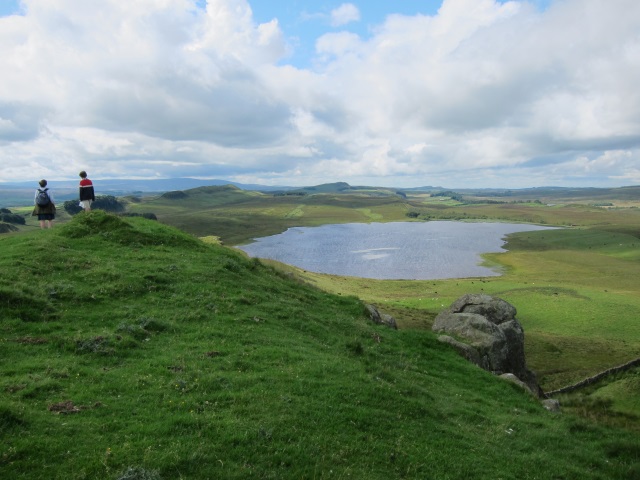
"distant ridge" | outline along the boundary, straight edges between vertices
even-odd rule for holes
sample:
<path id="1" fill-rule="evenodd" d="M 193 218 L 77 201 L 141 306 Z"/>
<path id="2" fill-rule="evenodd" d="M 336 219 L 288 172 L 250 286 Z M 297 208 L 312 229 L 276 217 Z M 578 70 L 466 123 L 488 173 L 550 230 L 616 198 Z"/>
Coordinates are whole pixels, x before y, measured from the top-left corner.
<path id="1" fill-rule="evenodd" d="M 428 186 L 405 188 L 366 186 L 353 186 L 345 182 L 336 182 L 303 187 L 281 186 L 271 186 L 256 184 L 244 184 L 221 179 L 205 179 L 183 178 L 157 179 L 107 179 L 93 178 L 97 194 L 119 196 L 160 194 L 172 191 L 188 190 L 203 187 L 231 185 L 242 190 L 270 193 L 327 194 L 358 193 L 369 193 L 376 192 L 381 195 L 409 193 L 424 193 L 431 194 L 445 191 L 467 196 L 490 197 L 522 197 L 541 198 L 574 197 L 605 198 L 615 193 L 622 198 L 640 199 L 640 186 L 629 186 L 609 188 L 593 187 L 569 187 L 547 186 L 516 189 L 500 188 L 458 188 L 434 186 Z M 33 204 L 33 193 L 37 184 L 35 178 L 33 182 L 0 182 L 0 208 Z M 52 181 L 48 185 L 54 190 L 58 202 L 77 198 L 78 181 L 74 180 Z"/>
<path id="2" fill-rule="evenodd" d="M 161 179 L 106 179 L 94 178 L 93 180 L 97 195 L 108 195 L 119 196 L 160 194 L 171 191 L 188 190 L 203 187 L 231 185 L 244 190 L 267 192 L 286 191 L 295 188 L 284 186 L 270 186 L 254 184 L 243 184 L 220 179 L 203 179 L 183 178 Z M 0 207 L 8 207 L 32 204 L 34 192 L 37 185 L 37 180 L 31 182 L 0 182 Z M 78 182 L 74 180 L 58 181 L 53 180 L 48 182 L 49 187 L 55 192 L 57 202 L 76 199 L 78 194 Z"/>
<path id="3" fill-rule="evenodd" d="M 172 178 L 168 179 L 102 179 L 96 178 L 94 182 L 97 188 L 104 192 L 121 191 L 129 193 L 137 191 L 142 192 L 163 192 L 173 190 L 183 190 L 206 186 L 211 186 L 232 185 L 245 190 L 251 190 L 268 191 L 290 189 L 295 187 L 279 186 L 270 186 L 255 184 L 245 184 L 219 179 Z M 31 182 L 0 182 L 0 189 L 34 189 L 37 181 Z M 57 189 L 77 188 L 79 182 L 74 180 L 58 181 L 53 180 L 48 182 L 50 187 Z"/>

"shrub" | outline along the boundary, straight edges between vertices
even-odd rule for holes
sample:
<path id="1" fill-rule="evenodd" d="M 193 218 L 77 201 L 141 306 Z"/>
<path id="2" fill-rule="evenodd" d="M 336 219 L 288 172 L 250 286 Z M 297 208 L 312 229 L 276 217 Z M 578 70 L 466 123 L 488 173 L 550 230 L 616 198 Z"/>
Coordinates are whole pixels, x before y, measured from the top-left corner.
<path id="1" fill-rule="evenodd" d="M 125 208 L 124 204 L 119 201 L 115 196 L 109 195 L 99 195 L 93 203 L 92 208 L 100 209 L 109 212 L 113 212 L 115 213 L 120 212 L 124 212 Z"/>
<path id="2" fill-rule="evenodd" d="M 4 212 L 0 212 L 0 221 L 8 223 L 13 224 L 25 225 L 26 222 L 24 217 L 21 215 L 14 214 L 10 212 L 8 213 Z M 2 209 L 5 210 L 7 209 Z"/>
<path id="3" fill-rule="evenodd" d="M 79 206 L 79 202 L 76 200 L 68 200 L 63 203 L 63 208 L 68 214 L 73 215 L 74 215 L 82 211 L 82 207 Z"/>
<path id="4" fill-rule="evenodd" d="M 188 197 L 188 196 L 185 192 L 181 191 L 171 191 L 165 193 L 161 195 L 161 198 L 172 199 L 183 199 Z"/>
<path id="5" fill-rule="evenodd" d="M 98 195 L 92 205 L 92 209 L 97 209 L 115 213 L 124 212 L 125 208 L 125 204 L 112 195 Z M 64 201 L 63 207 L 65 211 L 71 215 L 75 215 L 83 210 L 80 206 L 77 200 Z"/>
<path id="6" fill-rule="evenodd" d="M 151 220 L 157 220 L 157 216 L 153 213 L 149 212 L 142 213 L 124 212 L 126 213 L 121 213 L 120 216 L 127 217 L 140 217 L 145 218 Z"/>
<path id="7" fill-rule="evenodd" d="M 6 223 L 0 223 L 0 233 L 6 233 L 13 232 L 19 230 L 14 225 Z"/>

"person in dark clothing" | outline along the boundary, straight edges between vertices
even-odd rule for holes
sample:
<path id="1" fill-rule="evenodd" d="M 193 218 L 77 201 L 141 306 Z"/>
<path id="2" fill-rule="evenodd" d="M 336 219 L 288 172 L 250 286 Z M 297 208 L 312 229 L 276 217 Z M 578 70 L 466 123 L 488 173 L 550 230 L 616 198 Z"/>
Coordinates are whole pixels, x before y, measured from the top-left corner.
<path id="1" fill-rule="evenodd" d="M 79 186 L 79 192 L 80 206 L 87 212 L 91 210 L 91 203 L 95 200 L 95 196 L 93 184 L 91 180 L 87 178 L 87 174 L 85 171 L 81 171 L 79 175 L 81 179 Z"/>
<path id="2" fill-rule="evenodd" d="M 38 182 L 40 187 L 36 190 L 34 198 L 34 209 L 31 216 L 37 216 L 42 229 L 47 228 L 52 228 L 55 217 L 56 211 L 53 194 L 50 189 L 47 188 L 47 181 L 43 179 Z M 42 197 L 41 193 L 45 193 L 49 200 L 46 204 L 38 197 Z"/>

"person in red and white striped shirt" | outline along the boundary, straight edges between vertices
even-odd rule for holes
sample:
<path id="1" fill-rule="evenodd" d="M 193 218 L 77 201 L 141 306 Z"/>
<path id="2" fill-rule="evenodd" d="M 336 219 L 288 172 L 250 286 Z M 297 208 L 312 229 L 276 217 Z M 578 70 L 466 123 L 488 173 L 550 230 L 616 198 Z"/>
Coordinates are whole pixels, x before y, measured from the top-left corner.
<path id="1" fill-rule="evenodd" d="M 79 175 L 81 179 L 79 186 L 79 191 L 80 205 L 86 213 L 91 210 L 91 203 L 95 200 L 95 196 L 93 184 L 91 180 L 87 178 L 87 174 L 85 171 L 81 171 Z"/>

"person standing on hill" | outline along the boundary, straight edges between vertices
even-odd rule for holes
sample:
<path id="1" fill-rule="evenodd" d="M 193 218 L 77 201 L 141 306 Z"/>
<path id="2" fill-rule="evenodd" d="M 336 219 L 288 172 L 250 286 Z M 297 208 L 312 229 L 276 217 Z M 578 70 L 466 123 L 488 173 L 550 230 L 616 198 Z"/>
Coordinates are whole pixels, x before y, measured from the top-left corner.
<path id="1" fill-rule="evenodd" d="M 35 191 L 34 202 L 35 206 L 31 216 L 37 216 L 40 223 L 41 229 L 48 228 L 52 228 L 54 219 L 55 219 L 56 209 L 52 192 L 47 187 L 47 180 L 43 179 L 39 181 L 39 188 Z"/>
<path id="2" fill-rule="evenodd" d="M 80 205 L 86 213 L 91 210 L 91 203 L 95 200 L 95 196 L 93 184 L 91 180 L 87 178 L 87 174 L 85 171 L 81 171 L 78 175 L 82 178 L 79 184 L 79 193 Z"/>

